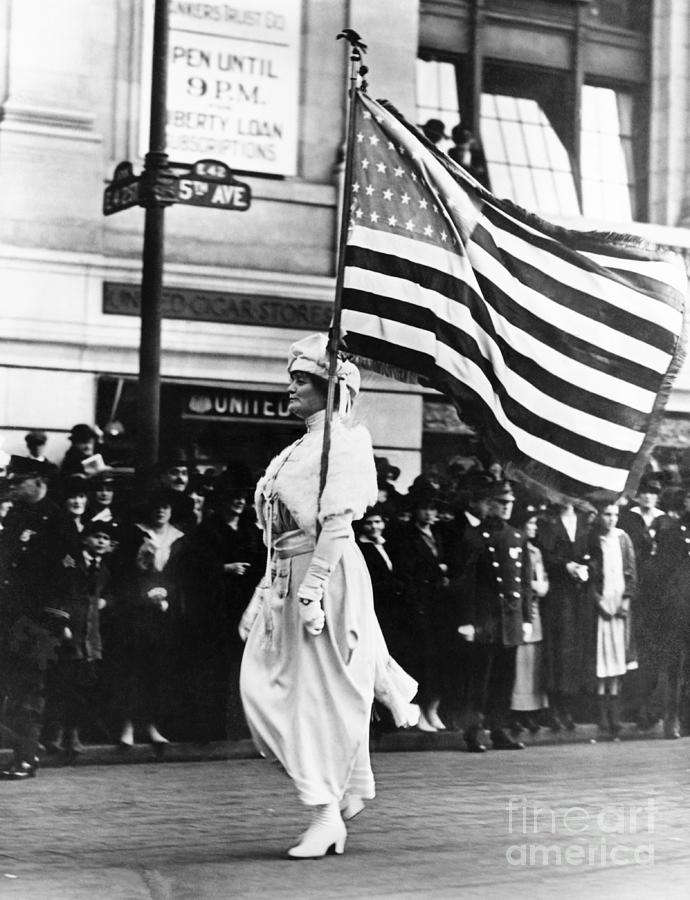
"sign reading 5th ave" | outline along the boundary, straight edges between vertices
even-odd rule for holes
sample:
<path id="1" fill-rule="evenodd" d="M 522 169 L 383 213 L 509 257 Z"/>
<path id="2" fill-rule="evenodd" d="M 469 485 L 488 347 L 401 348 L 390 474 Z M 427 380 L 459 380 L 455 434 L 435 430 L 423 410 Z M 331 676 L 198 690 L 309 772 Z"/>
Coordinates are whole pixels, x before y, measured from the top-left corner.
<path id="1" fill-rule="evenodd" d="M 250 207 L 251 195 L 249 185 L 234 179 L 229 168 L 219 161 L 211 160 L 203 160 L 194 164 L 190 177 L 180 177 L 177 190 L 177 202 L 185 204 L 213 207 L 238 211 L 245 211 Z"/>

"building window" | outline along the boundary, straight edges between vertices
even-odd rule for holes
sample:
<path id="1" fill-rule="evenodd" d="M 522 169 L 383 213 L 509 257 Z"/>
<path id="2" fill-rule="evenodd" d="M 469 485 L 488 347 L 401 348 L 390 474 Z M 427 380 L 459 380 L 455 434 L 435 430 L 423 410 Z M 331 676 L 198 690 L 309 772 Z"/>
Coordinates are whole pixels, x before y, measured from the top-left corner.
<path id="1" fill-rule="evenodd" d="M 632 221 L 636 207 L 634 161 L 633 156 L 633 94 L 602 87 L 584 85 L 582 103 L 581 164 L 583 204 L 583 215 L 591 217 Z"/>
<path id="2" fill-rule="evenodd" d="M 543 109 L 536 100 L 529 97 L 518 97 L 497 93 L 483 93 L 481 100 L 481 133 L 493 194 L 508 198 L 529 210 L 537 210 L 543 214 L 579 215 L 579 207 L 569 155 Z"/>
<path id="3" fill-rule="evenodd" d="M 572 217 L 582 215 L 595 219 L 630 221 L 639 215 L 634 150 L 634 95 L 628 91 L 593 85 L 583 86 L 580 152 L 581 203 L 576 186 L 576 177 L 573 103 L 568 91 L 567 79 L 560 73 L 488 61 L 485 66 L 480 107 L 480 135 L 488 178 L 482 179 L 496 196 L 506 198 L 529 210 L 545 215 Z M 461 65 L 448 61 L 419 59 L 417 63 L 417 122 L 420 127 L 431 118 L 442 120 L 447 136 L 460 120 L 459 106 Z M 446 140 L 438 143 L 439 148 L 447 152 L 453 142 Z"/>
<path id="4" fill-rule="evenodd" d="M 446 135 L 450 135 L 452 128 L 457 125 L 460 119 L 457 75 L 455 63 L 433 60 L 417 59 L 416 85 L 417 89 L 417 124 L 420 128 L 430 119 L 438 119 L 444 123 Z M 447 151 L 453 142 L 448 138 L 437 143 L 438 148 Z"/>

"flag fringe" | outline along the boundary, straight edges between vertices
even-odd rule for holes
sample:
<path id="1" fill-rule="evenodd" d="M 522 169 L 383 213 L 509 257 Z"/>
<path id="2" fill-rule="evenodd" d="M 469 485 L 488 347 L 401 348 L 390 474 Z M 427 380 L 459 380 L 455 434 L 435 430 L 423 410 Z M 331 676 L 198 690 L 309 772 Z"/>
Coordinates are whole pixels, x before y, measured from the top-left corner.
<path id="1" fill-rule="evenodd" d="M 391 364 L 374 360 L 368 357 L 350 354 L 346 350 L 347 358 L 360 368 L 364 369 L 404 383 L 420 385 L 422 378 L 419 374 Z"/>

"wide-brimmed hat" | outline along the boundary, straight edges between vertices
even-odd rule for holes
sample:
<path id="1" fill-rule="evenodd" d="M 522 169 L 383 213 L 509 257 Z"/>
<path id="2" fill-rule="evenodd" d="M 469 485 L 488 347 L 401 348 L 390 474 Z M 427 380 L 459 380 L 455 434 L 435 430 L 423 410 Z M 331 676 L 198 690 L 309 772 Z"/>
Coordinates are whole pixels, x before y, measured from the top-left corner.
<path id="1" fill-rule="evenodd" d="M 389 481 L 393 481 L 397 480 L 401 473 L 400 468 L 391 464 L 387 458 L 375 456 L 374 459 L 377 475 L 378 477 Z"/>
<path id="2" fill-rule="evenodd" d="M 91 520 L 85 524 L 84 528 L 81 534 L 84 537 L 98 533 L 107 534 L 113 541 L 119 532 L 119 527 L 114 521 L 104 521 L 96 519 L 97 520 Z"/>
<path id="3" fill-rule="evenodd" d="M 8 468 L 8 476 L 11 481 L 15 483 L 27 478 L 41 477 L 46 480 L 49 478 L 53 471 L 50 464 L 30 457 L 26 457 L 15 455 L 11 455 Z"/>

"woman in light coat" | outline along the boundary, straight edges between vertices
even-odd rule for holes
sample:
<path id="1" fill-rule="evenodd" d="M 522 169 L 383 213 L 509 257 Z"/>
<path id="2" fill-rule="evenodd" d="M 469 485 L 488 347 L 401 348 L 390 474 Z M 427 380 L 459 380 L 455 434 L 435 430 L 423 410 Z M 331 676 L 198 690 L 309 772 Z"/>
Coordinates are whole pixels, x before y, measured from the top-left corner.
<path id="1" fill-rule="evenodd" d="M 348 426 L 349 405 L 359 388 L 359 372 L 353 364 L 338 358 L 336 402 L 339 411 L 333 418 L 327 480 L 320 494 L 320 472 L 327 389 L 327 343 L 324 335 L 313 335 L 292 345 L 289 356 L 289 410 L 305 422 L 308 432 L 278 455 L 269 465 L 255 492 L 257 514 L 269 552 L 269 571 L 263 581 L 261 604 L 251 603 L 240 626 L 248 634 L 239 682 L 247 721 L 255 743 L 262 755 L 278 760 L 293 781 L 301 801 L 312 810 L 311 825 L 287 854 L 292 858 L 313 858 L 344 851 L 347 819 L 363 809 L 363 800 L 374 797 L 374 783 L 369 756 L 369 723 L 374 693 L 409 702 L 417 688 L 410 678 L 404 698 L 398 696 L 390 676 L 395 666 L 389 658 L 374 610 L 371 583 L 364 559 L 354 539 L 351 526 L 377 498 L 377 482 L 370 436 L 363 426 Z"/>

